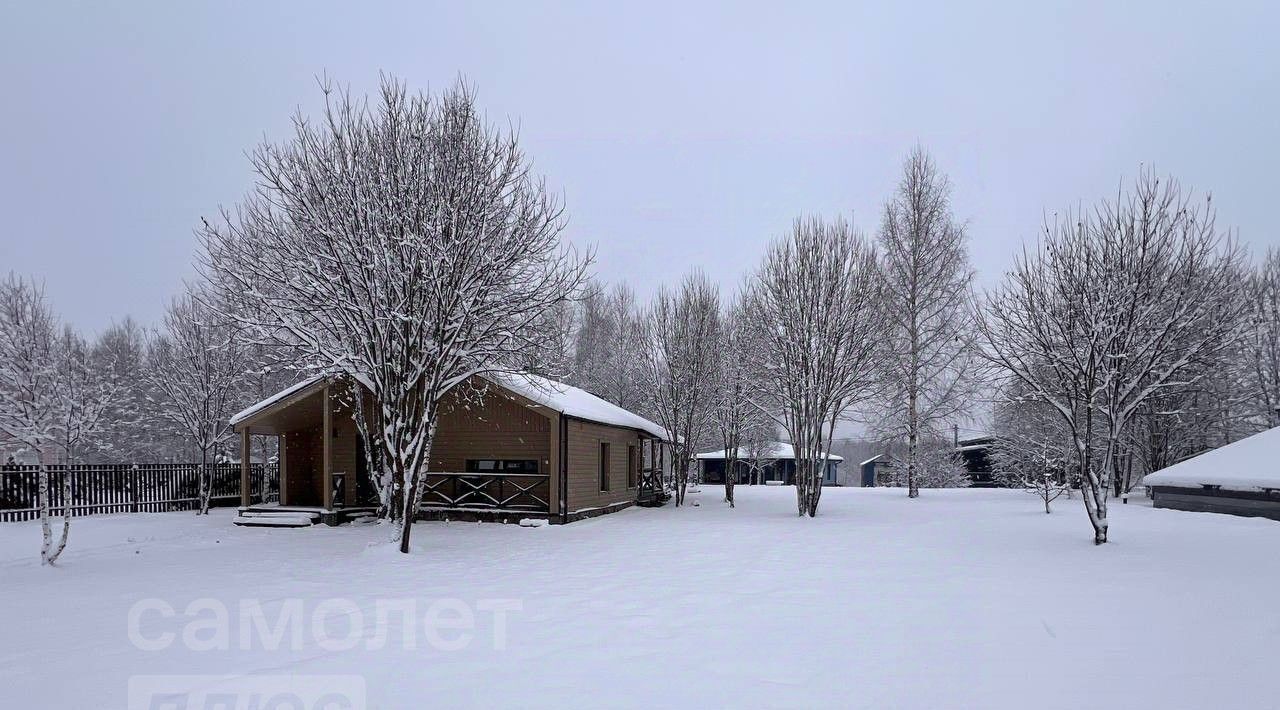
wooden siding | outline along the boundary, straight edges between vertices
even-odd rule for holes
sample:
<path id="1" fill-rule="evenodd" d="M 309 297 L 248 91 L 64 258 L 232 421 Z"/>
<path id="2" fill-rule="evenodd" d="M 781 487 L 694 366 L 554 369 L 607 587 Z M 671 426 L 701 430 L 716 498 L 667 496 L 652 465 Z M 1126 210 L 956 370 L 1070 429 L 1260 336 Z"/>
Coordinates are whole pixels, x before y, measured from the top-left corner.
<path id="1" fill-rule="evenodd" d="M 584 510 L 634 502 L 637 489 L 627 487 L 627 446 L 640 446 L 641 440 L 638 433 L 630 430 L 574 420 L 568 420 L 568 501 L 567 510 L 572 513 Z M 609 443 L 609 476 L 610 490 L 600 491 L 599 462 L 601 443 Z"/>
<path id="2" fill-rule="evenodd" d="M 459 404 L 456 399 L 444 402 L 430 457 L 430 471 L 464 473 L 467 459 L 538 460 L 538 473 L 551 474 L 551 443 L 553 436 L 550 419 L 547 415 L 531 409 L 511 398 L 491 390 L 481 406 Z"/>

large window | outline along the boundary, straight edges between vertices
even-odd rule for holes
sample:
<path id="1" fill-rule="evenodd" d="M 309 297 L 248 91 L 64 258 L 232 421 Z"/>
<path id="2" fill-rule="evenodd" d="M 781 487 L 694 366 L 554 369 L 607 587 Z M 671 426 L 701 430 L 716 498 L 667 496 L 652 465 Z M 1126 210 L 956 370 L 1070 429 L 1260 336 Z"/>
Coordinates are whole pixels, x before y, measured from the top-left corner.
<path id="1" fill-rule="evenodd" d="M 471 473 L 538 473 L 538 460 L 511 460 L 489 459 L 467 459 L 466 464 L 466 472 Z"/>
<path id="2" fill-rule="evenodd" d="M 631 489 L 637 486 L 639 459 L 637 453 L 637 449 L 634 445 L 628 446 L 627 469 L 627 488 Z"/>
<path id="3" fill-rule="evenodd" d="M 604 492 L 610 490 L 609 462 L 610 446 L 607 442 L 601 442 L 599 454 L 599 485 L 600 491 Z"/>

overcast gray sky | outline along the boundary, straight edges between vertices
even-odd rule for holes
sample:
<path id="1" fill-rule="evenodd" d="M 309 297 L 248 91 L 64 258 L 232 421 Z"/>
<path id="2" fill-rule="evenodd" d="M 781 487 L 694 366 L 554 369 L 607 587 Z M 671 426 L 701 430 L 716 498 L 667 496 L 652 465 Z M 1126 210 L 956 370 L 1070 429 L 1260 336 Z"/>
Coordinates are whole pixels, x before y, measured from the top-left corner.
<path id="1" fill-rule="evenodd" d="M 984 284 L 996 280 L 1023 239 L 1035 237 L 1045 211 L 1109 195 L 1144 162 L 1215 194 L 1220 219 L 1256 248 L 1280 242 L 1275 222 L 1280 104 L 1280 52 L 1275 47 L 1277 3 L 1015 3 L 974 6 L 886 3 L 882 5 L 639 3 L 628 9 L 603 3 L 340 3 L 66 3 L 29 1 L 0 8 L 0 56 L 6 80 L 0 94 L 0 268 L 41 276 L 62 317 L 92 333 L 128 313 L 151 324 L 191 272 L 194 224 L 240 197 L 253 182 L 244 153 L 263 137 L 283 138 L 295 106 L 310 110 L 320 102 L 314 76 L 323 71 L 361 93 L 376 86 L 379 71 L 391 72 L 417 89 L 439 89 L 461 74 L 474 84 L 491 119 L 518 121 L 526 151 L 567 202 L 572 241 L 597 246 L 600 277 L 631 282 L 642 295 L 698 266 L 730 288 L 755 265 L 766 243 L 802 213 L 847 214 L 870 232 L 907 151 L 918 141 L 928 148 L 955 183 L 955 212 L 969 222 L 973 260 Z"/>

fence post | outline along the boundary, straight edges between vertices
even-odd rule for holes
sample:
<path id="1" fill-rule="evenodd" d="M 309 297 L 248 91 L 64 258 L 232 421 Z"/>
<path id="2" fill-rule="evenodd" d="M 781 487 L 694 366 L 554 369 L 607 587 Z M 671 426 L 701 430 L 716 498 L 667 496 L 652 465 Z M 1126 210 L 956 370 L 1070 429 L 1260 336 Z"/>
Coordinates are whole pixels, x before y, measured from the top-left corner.
<path id="1" fill-rule="evenodd" d="M 130 469 L 130 494 L 131 512 L 135 513 L 139 512 L 138 498 L 139 478 L 139 469 L 137 464 L 133 464 Z"/>

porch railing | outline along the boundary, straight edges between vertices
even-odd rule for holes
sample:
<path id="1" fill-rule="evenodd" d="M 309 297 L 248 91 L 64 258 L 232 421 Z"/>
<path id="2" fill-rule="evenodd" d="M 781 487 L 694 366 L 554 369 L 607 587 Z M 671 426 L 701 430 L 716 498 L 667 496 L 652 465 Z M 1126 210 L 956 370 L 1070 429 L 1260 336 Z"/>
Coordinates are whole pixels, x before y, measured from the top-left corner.
<path id="1" fill-rule="evenodd" d="M 425 488 L 421 504 L 423 508 L 436 508 L 515 511 L 550 513 L 550 476 L 546 474 L 504 473 L 453 473 L 443 472 L 428 474 L 424 483 Z"/>

